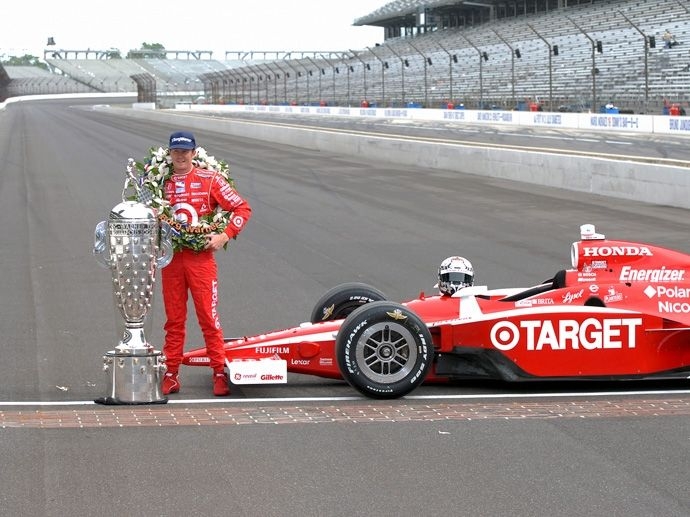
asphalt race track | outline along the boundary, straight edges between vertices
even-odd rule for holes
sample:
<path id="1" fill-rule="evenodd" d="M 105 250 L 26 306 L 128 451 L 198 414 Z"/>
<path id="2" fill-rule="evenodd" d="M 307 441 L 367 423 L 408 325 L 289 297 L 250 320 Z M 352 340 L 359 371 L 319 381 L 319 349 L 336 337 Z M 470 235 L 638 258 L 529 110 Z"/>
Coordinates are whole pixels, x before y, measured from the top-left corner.
<path id="1" fill-rule="evenodd" d="M 690 384 L 678 383 L 506 385 L 468 382 L 452 386 L 424 386 L 405 399 L 381 402 L 362 398 L 344 382 L 293 375 L 288 385 L 234 387 L 231 397 L 213 400 L 208 369 L 189 367 L 181 372 L 182 389 L 167 405 L 103 406 L 91 403 L 106 392 L 101 357 L 117 344 L 109 271 L 100 268 L 91 254 L 94 228 L 120 200 L 127 157 L 143 158 L 151 146 L 166 145 L 169 132 L 181 128 L 131 120 L 89 108 L 93 101 L 21 101 L 0 112 L 0 244 L 0 516 L 208 515 L 255 516 L 416 516 L 420 515 L 525 516 L 687 516 L 690 512 Z M 539 283 L 570 263 L 570 244 L 579 237 L 579 224 L 594 223 L 607 237 L 647 241 L 690 252 L 687 211 L 453 173 L 364 162 L 357 158 L 196 131 L 197 142 L 217 157 L 227 159 L 239 190 L 251 202 L 255 213 L 243 235 L 219 256 L 221 315 L 227 337 L 287 327 L 308 319 L 314 303 L 330 287 L 349 280 L 373 284 L 395 301 L 433 292 L 438 264 L 448 255 L 462 254 L 474 262 L 477 284 L 520 287 Z M 649 137 L 650 152 L 687 160 L 687 139 L 664 143 Z M 155 302 L 151 343 L 162 346 L 162 299 Z M 189 348 L 202 346 L 195 319 L 190 311 Z"/>

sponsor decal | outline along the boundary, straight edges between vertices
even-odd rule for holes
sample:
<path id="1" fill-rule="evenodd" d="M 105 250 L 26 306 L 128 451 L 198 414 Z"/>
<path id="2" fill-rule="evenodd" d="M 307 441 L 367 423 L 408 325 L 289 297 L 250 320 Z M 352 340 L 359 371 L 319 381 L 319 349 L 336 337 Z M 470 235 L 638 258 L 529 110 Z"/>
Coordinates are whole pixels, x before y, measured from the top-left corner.
<path id="1" fill-rule="evenodd" d="M 643 292 L 650 298 L 658 298 L 658 312 L 663 313 L 675 313 L 686 314 L 690 313 L 690 302 L 687 301 L 690 296 L 690 288 L 675 286 L 656 286 L 648 285 Z M 675 301 L 680 298 L 686 301 Z"/>
<path id="2" fill-rule="evenodd" d="M 201 188 L 202 186 L 203 185 L 199 182 L 191 182 L 190 185 L 190 187 L 192 190 L 197 189 L 197 190 Z"/>
<path id="3" fill-rule="evenodd" d="M 181 194 L 185 192 L 185 182 L 183 181 L 176 181 L 175 184 L 175 193 L 177 194 Z"/>
<path id="4" fill-rule="evenodd" d="M 210 364 L 210 358 L 206 357 L 190 357 L 188 361 L 193 364 Z"/>
<path id="5" fill-rule="evenodd" d="M 607 293 L 604 297 L 604 303 L 608 304 L 614 302 L 618 302 L 623 300 L 623 293 L 619 292 L 613 287 L 609 287 Z"/>
<path id="6" fill-rule="evenodd" d="M 633 256 L 653 256 L 653 255 L 649 248 L 644 246 L 602 246 L 598 247 L 583 247 L 583 255 L 586 257 L 594 257 Z"/>
<path id="7" fill-rule="evenodd" d="M 218 315 L 217 309 L 218 299 L 218 282 L 214 279 L 211 286 L 212 287 L 211 306 L 211 313 L 214 323 L 216 329 L 221 329 L 221 324 Z"/>
<path id="8" fill-rule="evenodd" d="M 654 282 L 671 282 L 684 280 L 685 270 L 683 269 L 668 269 L 664 266 L 654 269 L 637 269 L 630 266 L 624 266 L 621 270 L 620 281 L 625 282 L 641 281 Z"/>
<path id="9" fill-rule="evenodd" d="M 264 384 L 287 383 L 287 361 L 279 359 L 262 359 L 260 360 L 237 360 L 227 363 L 230 374 L 230 378 L 234 384 Z"/>
<path id="10" fill-rule="evenodd" d="M 310 365 L 310 361 L 306 359 L 291 359 L 290 362 L 291 365 L 306 366 Z"/>
<path id="11" fill-rule="evenodd" d="M 686 314 L 690 313 L 690 303 L 685 302 L 658 301 L 658 312 L 663 313 L 679 313 Z"/>
<path id="12" fill-rule="evenodd" d="M 333 358 L 320 358 L 319 361 L 319 365 L 324 366 L 332 366 L 333 364 Z"/>
<path id="13" fill-rule="evenodd" d="M 232 223 L 235 227 L 240 228 L 243 226 L 244 222 L 244 218 L 238 215 L 237 216 L 233 216 L 232 221 Z"/>
<path id="14" fill-rule="evenodd" d="M 198 225 L 198 214 L 193 206 L 188 203 L 177 203 L 171 207 L 175 221 L 194 225 Z"/>
<path id="15" fill-rule="evenodd" d="M 578 272 L 578 282 L 592 282 L 596 281 L 597 276 L 596 273 Z"/>
<path id="16" fill-rule="evenodd" d="M 581 322 L 575 320 L 565 319 L 556 321 L 546 320 L 530 320 L 522 321 L 517 324 L 510 321 L 497 322 L 492 328 L 490 334 L 491 343 L 496 348 L 502 351 L 510 351 L 519 345 L 527 351 L 540 351 L 545 349 L 556 350 L 587 350 L 635 348 L 636 342 L 636 330 L 642 323 L 642 318 L 614 318 L 601 320 L 594 318 L 588 318 Z"/>
<path id="17" fill-rule="evenodd" d="M 608 267 L 607 261 L 603 260 L 595 260 L 591 262 L 591 269 L 607 269 Z"/>
<path id="18" fill-rule="evenodd" d="M 650 298 L 656 297 L 660 298 L 664 297 L 673 298 L 690 298 L 690 288 L 675 286 L 667 287 L 669 286 L 659 286 L 655 287 L 650 284 L 643 292 Z"/>
<path id="19" fill-rule="evenodd" d="M 403 320 L 407 319 L 407 316 L 401 312 L 403 311 L 397 308 L 393 311 L 387 312 L 387 315 L 394 319 L 395 320 Z"/>
<path id="20" fill-rule="evenodd" d="M 171 140 L 171 144 L 178 143 L 192 144 L 193 141 L 189 138 L 183 136 L 179 136 L 177 137 L 173 137 Z"/>
<path id="21" fill-rule="evenodd" d="M 349 373 L 356 374 L 358 369 L 356 362 L 352 362 L 351 357 L 351 349 L 355 347 L 355 337 L 360 330 L 368 324 L 368 320 L 363 320 L 354 328 L 348 336 L 345 346 L 345 364 L 346 368 Z"/>
<path id="22" fill-rule="evenodd" d="M 593 284 L 588 287 L 588 288 L 591 293 L 595 294 L 599 292 L 599 286 L 595 284 Z"/>
<path id="23" fill-rule="evenodd" d="M 322 320 L 324 321 L 328 320 L 333 313 L 334 311 L 335 306 L 333 303 L 331 306 L 323 308 L 323 315 Z"/>
<path id="24" fill-rule="evenodd" d="M 272 354 L 270 355 L 279 354 L 285 354 L 289 353 L 289 347 L 257 347 L 256 352 L 260 354 Z"/>
<path id="25" fill-rule="evenodd" d="M 583 298 L 584 293 L 584 289 L 580 289 L 579 291 L 575 292 L 568 292 L 563 295 L 562 303 L 567 304 L 569 304 L 576 300 L 579 300 Z"/>
<path id="26" fill-rule="evenodd" d="M 515 302 L 515 307 L 528 307 L 544 305 L 554 305 L 555 303 L 553 299 L 549 298 L 539 298 L 535 299 L 520 300 Z"/>

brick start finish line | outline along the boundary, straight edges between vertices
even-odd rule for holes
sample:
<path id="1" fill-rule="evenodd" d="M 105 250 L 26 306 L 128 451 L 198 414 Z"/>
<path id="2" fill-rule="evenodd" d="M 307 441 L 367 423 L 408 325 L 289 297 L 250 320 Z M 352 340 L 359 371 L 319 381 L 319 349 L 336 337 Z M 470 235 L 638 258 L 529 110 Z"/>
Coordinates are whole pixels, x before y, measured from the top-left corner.
<path id="1" fill-rule="evenodd" d="M 356 424 L 410 422 L 500 420 L 577 418 L 597 418 L 690 416 L 690 396 L 674 399 L 640 399 L 555 402 L 543 401 L 538 402 L 484 403 L 355 404 L 342 406 L 326 405 L 303 406 L 225 407 L 173 407 L 165 405 L 147 406 L 131 406 L 112 408 L 81 409 L 0 411 L 0 428 L 72 429 L 77 428 L 150 427 L 313 423 L 352 423 Z"/>

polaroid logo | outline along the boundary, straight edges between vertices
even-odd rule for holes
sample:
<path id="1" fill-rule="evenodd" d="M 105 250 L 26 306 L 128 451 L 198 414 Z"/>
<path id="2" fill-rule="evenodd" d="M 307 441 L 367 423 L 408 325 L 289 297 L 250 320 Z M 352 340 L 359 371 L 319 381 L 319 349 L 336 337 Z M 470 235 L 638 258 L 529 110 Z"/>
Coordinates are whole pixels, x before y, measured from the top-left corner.
<path id="1" fill-rule="evenodd" d="M 636 328 L 642 325 L 642 318 L 628 318 L 599 320 L 595 318 L 589 318 L 581 322 L 574 320 L 559 320 L 554 322 L 550 320 L 522 321 L 518 324 L 508 321 L 500 321 L 491 328 L 490 339 L 493 346 L 502 351 L 509 351 L 522 344 L 527 351 L 540 351 L 545 349 L 558 350 L 589 350 L 635 348 L 636 344 Z"/>
<path id="2" fill-rule="evenodd" d="M 690 298 L 690 288 L 687 288 L 675 286 L 670 287 L 664 286 L 659 286 L 655 287 L 650 285 L 645 288 L 644 293 L 650 298 L 656 297 L 660 298 L 664 297 L 669 298 Z"/>
<path id="3" fill-rule="evenodd" d="M 647 247 L 641 246 L 613 246 L 609 247 L 605 246 L 599 247 L 587 247 L 583 248 L 583 255 L 586 257 L 603 257 L 626 256 L 653 256 L 652 252 Z"/>
<path id="4" fill-rule="evenodd" d="M 679 302 L 670 300 L 679 299 L 687 300 L 690 296 L 690 288 L 686 288 L 677 286 L 656 286 L 648 285 L 643 292 L 650 298 L 660 298 L 664 300 L 658 300 L 658 312 L 663 313 L 690 314 L 690 302 L 685 301 Z"/>

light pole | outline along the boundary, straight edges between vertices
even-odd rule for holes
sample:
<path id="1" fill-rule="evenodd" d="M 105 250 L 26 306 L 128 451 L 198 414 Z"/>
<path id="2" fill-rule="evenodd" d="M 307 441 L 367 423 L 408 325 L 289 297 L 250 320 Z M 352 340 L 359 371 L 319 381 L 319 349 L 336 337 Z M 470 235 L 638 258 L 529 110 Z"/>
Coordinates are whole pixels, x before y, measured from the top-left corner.
<path id="1" fill-rule="evenodd" d="M 312 71 L 307 68 L 299 59 L 297 62 L 302 67 L 306 77 L 306 105 L 310 105 L 311 101 L 310 96 L 310 78 L 312 75 Z M 299 78 L 303 74 L 300 70 L 297 74 Z"/>
<path id="2" fill-rule="evenodd" d="M 424 104 L 424 108 L 428 108 L 428 77 L 427 65 L 431 63 L 431 59 L 427 57 L 414 45 L 410 41 L 406 42 L 420 55 L 421 55 L 423 60 L 424 66 L 424 96 L 425 100 Z"/>
<path id="3" fill-rule="evenodd" d="M 322 99 L 322 81 L 321 76 L 324 73 L 322 67 L 319 66 L 311 57 L 307 56 L 306 58 L 315 66 L 317 72 L 318 78 L 318 94 L 319 104 Z M 311 71 L 309 71 L 310 76 L 311 75 Z"/>
<path id="4" fill-rule="evenodd" d="M 268 84 L 271 79 L 271 71 L 267 64 L 257 64 L 260 70 L 264 71 L 265 91 L 265 99 L 267 104 L 269 104 L 269 86 Z"/>
<path id="5" fill-rule="evenodd" d="M 405 67 L 409 66 L 409 62 L 404 58 L 397 53 L 392 47 L 388 47 L 391 52 L 400 60 L 401 64 L 401 97 L 402 107 L 405 107 Z"/>
<path id="6" fill-rule="evenodd" d="M 452 54 L 439 42 L 438 44 L 444 52 L 448 55 L 449 59 L 449 102 L 453 104 L 453 70 L 452 66 L 454 62 L 457 63 L 457 54 Z"/>
<path id="7" fill-rule="evenodd" d="M 648 65 L 649 43 L 649 39 L 647 35 L 622 12 L 618 11 L 621 16 L 643 37 L 644 43 L 644 67 L 645 89 L 645 108 L 646 110 L 649 96 L 649 80 Z"/>
<path id="8" fill-rule="evenodd" d="M 320 54 L 322 58 L 323 59 L 327 62 L 332 69 L 333 89 L 333 101 L 334 105 L 337 104 L 336 99 L 336 76 L 335 78 L 336 73 L 339 73 L 339 69 L 327 58 L 322 54 Z"/>
<path id="9" fill-rule="evenodd" d="M 537 31 L 530 24 L 526 24 L 537 36 L 540 39 L 547 45 L 548 51 L 548 58 L 549 80 L 549 110 L 553 113 L 553 77 L 552 56 L 554 53 L 553 46 Z"/>
<path id="10" fill-rule="evenodd" d="M 364 102 L 365 100 L 368 104 L 368 94 L 366 76 L 367 67 L 371 66 L 369 65 L 363 61 L 357 53 L 351 49 L 349 51 L 351 52 L 356 59 L 362 63 L 363 67 L 363 78 L 364 98 Z"/>
<path id="11" fill-rule="evenodd" d="M 381 64 L 381 70 L 382 92 L 382 96 L 381 107 L 385 107 L 385 69 L 388 68 L 388 62 L 383 60 L 376 54 L 372 48 L 368 47 L 367 48 L 376 58 Z"/>
<path id="12" fill-rule="evenodd" d="M 284 102 L 286 105 L 289 104 L 287 94 L 287 78 L 289 74 L 282 68 L 278 65 L 278 61 L 274 61 L 273 63 L 283 75 L 284 97 Z"/>
<path id="13" fill-rule="evenodd" d="M 260 99 L 261 95 L 260 88 L 261 79 L 263 71 L 261 69 L 257 63 L 256 67 L 258 71 L 259 72 L 254 72 L 255 74 L 256 84 L 257 88 L 256 93 L 256 105 L 260 104 Z"/>
<path id="14" fill-rule="evenodd" d="M 264 71 L 265 91 L 265 98 L 266 104 L 269 104 L 269 84 L 268 84 L 271 79 L 271 71 L 267 64 L 257 64 L 260 70 Z"/>
<path id="15" fill-rule="evenodd" d="M 284 58 L 284 64 L 293 71 L 295 83 L 295 102 L 298 106 L 299 104 L 299 80 L 298 82 L 299 76 L 298 71 L 292 66 L 286 58 Z"/>
<path id="16" fill-rule="evenodd" d="M 350 73 L 355 70 L 349 62 L 350 61 L 345 61 L 345 58 L 350 59 L 348 55 L 344 53 L 341 57 L 342 63 L 346 66 L 347 70 L 347 106 L 350 107 L 351 105 L 351 99 L 350 78 Z"/>
<path id="17" fill-rule="evenodd" d="M 478 52 L 479 58 L 479 78 L 480 100 L 480 109 L 484 109 L 483 100 L 483 60 L 488 60 L 488 56 L 486 52 L 483 52 L 473 43 L 465 36 L 459 33 L 456 33 L 460 36 L 472 47 Z"/>
<path id="18" fill-rule="evenodd" d="M 514 109 L 516 106 L 515 83 L 515 58 L 520 56 L 519 50 L 513 48 L 510 43 L 503 38 L 498 32 L 493 29 L 491 29 L 502 42 L 510 49 L 511 53 L 511 74 L 512 96 L 512 104 Z M 549 53 L 551 53 L 551 49 L 549 49 Z"/>
<path id="19" fill-rule="evenodd" d="M 597 44 L 594 39 L 589 36 L 582 28 L 569 17 L 565 17 L 590 41 L 592 48 L 591 59 L 592 57 L 592 68 L 591 72 L 592 80 L 592 111 L 596 113 L 599 111 L 597 107 L 598 104 L 597 100 L 596 79 L 596 75 L 598 71 L 596 67 L 596 58 Z"/>
<path id="20" fill-rule="evenodd" d="M 230 78 L 230 82 L 233 86 L 234 92 L 234 103 L 239 104 L 238 100 L 239 96 L 238 87 L 238 81 L 236 73 L 233 71 L 228 71 L 226 72 Z"/>

